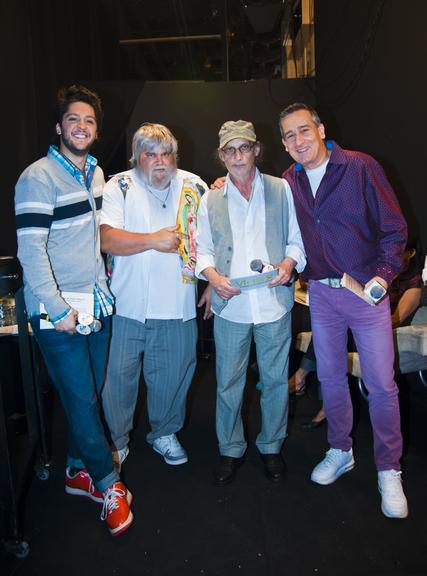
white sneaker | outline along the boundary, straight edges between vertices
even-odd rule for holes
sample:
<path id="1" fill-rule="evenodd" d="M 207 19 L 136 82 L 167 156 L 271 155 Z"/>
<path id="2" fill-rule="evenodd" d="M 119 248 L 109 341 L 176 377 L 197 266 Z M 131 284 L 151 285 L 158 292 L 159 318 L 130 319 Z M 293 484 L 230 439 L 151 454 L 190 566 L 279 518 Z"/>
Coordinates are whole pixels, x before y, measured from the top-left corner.
<path id="1" fill-rule="evenodd" d="M 170 435 L 160 437 L 154 440 L 153 445 L 153 449 L 157 452 L 162 455 L 166 463 L 173 465 L 178 465 L 186 463 L 188 460 L 187 454 L 186 452 L 177 439 L 175 433 Z"/>
<path id="2" fill-rule="evenodd" d="M 127 457 L 129 453 L 129 449 L 127 445 L 121 449 L 113 451 L 112 455 L 114 468 L 119 472 L 121 471 L 121 467 L 124 461 Z"/>
<path id="3" fill-rule="evenodd" d="M 378 488 L 382 498 L 381 507 L 383 514 L 390 518 L 406 518 L 408 515 L 408 510 L 407 501 L 403 491 L 402 484 L 401 471 L 392 469 L 378 472 Z"/>
<path id="4" fill-rule="evenodd" d="M 327 485 L 332 483 L 338 479 L 343 474 L 354 468 L 355 464 L 352 449 L 345 451 L 338 449 L 331 448 L 326 453 L 325 457 L 313 470 L 311 477 L 312 481 L 322 485 Z"/>

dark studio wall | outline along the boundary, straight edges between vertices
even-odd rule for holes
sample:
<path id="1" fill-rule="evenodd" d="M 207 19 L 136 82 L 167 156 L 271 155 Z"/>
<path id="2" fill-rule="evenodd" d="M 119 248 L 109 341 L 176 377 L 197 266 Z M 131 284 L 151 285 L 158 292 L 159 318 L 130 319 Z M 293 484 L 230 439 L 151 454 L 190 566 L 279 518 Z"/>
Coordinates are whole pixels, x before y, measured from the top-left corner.
<path id="1" fill-rule="evenodd" d="M 216 158 L 215 152 L 218 146 L 218 132 L 221 125 L 228 120 L 246 119 L 253 122 L 257 136 L 263 146 L 263 157 L 260 168 L 267 173 L 279 176 L 291 162 L 281 143 L 278 121 L 280 111 L 290 103 L 301 99 L 314 105 L 313 93 L 305 82 L 301 80 L 282 81 L 278 80 L 257 80 L 248 82 L 217 82 L 213 83 L 193 82 L 175 82 L 171 83 L 151 82 L 146 83 L 138 98 L 127 129 L 128 152 L 127 157 L 131 155 L 129 147 L 133 134 L 140 124 L 147 121 L 158 122 L 167 125 L 178 139 L 179 147 L 179 165 L 184 169 L 196 172 L 209 183 L 224 172 L 224 168 Z"/>
<path id="2" fill-rule="evenodd" d="M 13 208 L 14 185 L 21 171 L 29 164 L 45 154 L 54 134 L 53 108 L 57 89 L 63 84 L 85 79 L 94 80 L 115 80 L 119 78 L 119 56 L 117 18 L 118 0 L 62 0 L 25 0 L 13 1 L 1 0 L 0 5 L 0 19 L 2 26 L 0 37 L 0 72 L 2 84 L 2 128 L 4 136 L 2 150 L 2 193 L 3 197 L 0 224 L 0 255 L 15 254 L 15 238 Z"/>
<path id="3" fill-rule="evenodd" d="M 316 0 L 316 38 L 317 98 L 318 106 L 326 120 L 327 135 L 338 139 L 343 146 L 369 152 L 383 164 L 399 198 L 411 231 L 418 231 L 425 251 L 427 250 L 427 228 L 424 224 L 427 213 L 427 188 L 424 170 L 427 160 L 425 103 L 427 99 L 427 80 L 425 69 L 427 54 L 426 33 L 427 3 L 423 0 L 360 0 L 356 2 L 347 0 Z"/>
<path id="4" fill-rule="evenodd" d="M 254 121 L 260 138 L 266 144 L 264 170 L 278 174 L 289 161 L 281 147 L 276 123 L 278 111 L 294 98 L 316 102 L 326 125 L 328 136 L 337 139 L 342 145 L 371 153 L 382 162 L 395 188 L 411 228 L 418 228 L 424 245 L 427 246 L 427 229 L 422 225 L 427 208 L 423 169 L 427 152 L 423 137 L 425 126 L 424 106 L 426 87 L 423 65 L 427 50 L 424 41 L 427 4 L 424 0 L 316 0 L 316 31 L 317 93 L 312 96 L 308 83 L 264 80 L 239 83 L 144 83 L 145 78 L 130 82 L 122 76 L 119 41 L 118 12 L 119 0 L 62 0 L 20 0 L 20 2 L 0 2 L 0 16 L 4 25 L 0 37 L 4 143 L 2 156 L 3 194 L 0 230 L 0 255 L 15 253 L 13 202 L 14 185 L 21 171 L 29 164 L 44 154 L 53 134 L 54 120 L 52 112 L 56 90 L 63 83 L 80 81 L 96 88 L 104 100 L 106 116 L 102 140 L 94 152 L 107 174 L 127 167 L 128 151 L 126 147 L 134 129 L 141 121 L 160 121 L 169 124 L 180 141 L 181 167 L 199 172 L 208 181 L 221 169 L 212 160 L 219 126 L 223 120 L 245 116 Z"/>

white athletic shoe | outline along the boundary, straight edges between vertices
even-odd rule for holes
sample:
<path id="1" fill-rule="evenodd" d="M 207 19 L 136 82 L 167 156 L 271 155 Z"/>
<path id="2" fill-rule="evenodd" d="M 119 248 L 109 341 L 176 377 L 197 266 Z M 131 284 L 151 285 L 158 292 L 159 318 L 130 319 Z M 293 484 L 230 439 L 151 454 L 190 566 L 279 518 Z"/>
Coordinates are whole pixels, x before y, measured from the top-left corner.
<path id="1" fill-rule="evenodd" d="M 112 452 L 113 463 L 115 468 L 119 473 L 121 471 L 121 467 L 124 461 L 127 457 L 129 453 L 129 449 L 127 445 L 120 449 Z"/>
<path id="2" fill-rule="evenodd" d="M 402 486 L 401 471 L 392 469 L 378 472 L 378 488 L 382 498 L 381 504 L 381 508 L 384 515 L 390 518 L 406 518 L 408 515 L 408 507 L 406 498 Z"/>
<path id="3" fill-rule="evenodd" d="M 186 463 L 188 460 L 187 454 L 186 452 L 177 439 L 175 433 L 170 435 L 164 436 L 155 439 L 153 443 L 153 449 L 157 452 L 162 455 L 166 463 L 173 465 L 178 465 Z"/>
<path id="4" fill-rule="evenodd" d="M 313 470 L 311 476 L 312 481 L 322 485 L 327 485 L 332 483 L 338 479 L 343 474 L 354 468 L 355 464 L 352 449 L 345 451 L 338 449 L 331 448 L 326 453 L 325 457 Z"/>

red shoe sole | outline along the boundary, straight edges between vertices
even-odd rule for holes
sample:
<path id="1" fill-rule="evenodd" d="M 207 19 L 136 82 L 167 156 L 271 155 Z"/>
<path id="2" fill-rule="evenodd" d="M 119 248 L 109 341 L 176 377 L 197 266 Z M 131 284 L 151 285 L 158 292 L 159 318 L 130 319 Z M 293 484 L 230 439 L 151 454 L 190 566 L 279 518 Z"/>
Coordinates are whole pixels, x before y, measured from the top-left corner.
<path id="1" fill-rule="evenodd" d="M 110 532 L 113 537 L 117 537 L 118 536 L 128 529 L 132 525 L 134 521 L 134 517 L 131 511 L 129 511 L 129 514 L 127 520 L 119 527 L 115 529 L 108 528 Z"/>

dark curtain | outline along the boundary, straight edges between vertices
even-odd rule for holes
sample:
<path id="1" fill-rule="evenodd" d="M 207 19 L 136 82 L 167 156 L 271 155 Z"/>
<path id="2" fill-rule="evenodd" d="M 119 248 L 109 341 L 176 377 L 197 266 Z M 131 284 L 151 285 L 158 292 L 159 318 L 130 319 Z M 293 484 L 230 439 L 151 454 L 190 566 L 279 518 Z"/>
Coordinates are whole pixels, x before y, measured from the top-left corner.
<path id="1" fill-rule="evenodd" d="M 424 169 L 427 157 L 425 138 L 425 104 L 427 96 L 427 81 L 424 69 L 427 53 L 425 22 L 427 15 L 427 3 L 423 0 L 404 2 L 400 0 L 360 0 L 356 2 L 339 0 L 316 0 L 316 42 L 317 100 L 323 116 L 326 120 L 327 135 L 337 139 L 346 147 L 368 152 L 381 162 L 396 192 L 412 233 L 420 236 L 424 249 L 427 250 L 427 228 L 423 225 L 427 210 L 427 199 Z"/>
<path id="2" fill-rule="evenodd" d="M 53 108 L 57 89 L 61 84 L 86 80 L 117 80 L 119 76 L 118 0 L 29 0 L 9 1 L 3 0 L 0 4 L 0 18 L 3 26 L 0 38 L 3 105 L 2 124 L 3 140 L 2 153 L 3 197 L 0 232 L 0 255 L 14 254 L 16 250 L 13 210 L 14 186 L 19 175 L 26 166 L 46 153 L 47 148 L 53 137 Z"/>
<path id="3" fill-rule="evenodd" d="M 427 3 L 423 0 L 413 0 L 407 3 L 397 0 L 316 0 L 316 101 L 327 127 L 327 134 L 346 146 L 371 153 L 383 164 L 401 202 L 413 232 L 419 230 L 423 245 L 427 247 L 427 229 L 423 224 L 427 206 L 424 172 L 426 152 L 424 133 L 427 84 L 423 68 L 427 53 L 427 45 L 424 40 Z M 94 152 L 108 175 L 126 167 L 125 131 L 134 102 L 142 88 L 145 70 L 139 67 L 133 71 L 143 79 L 129 83 L 124 76 L 127 70 L 119 44 L 119 33 L 122 23 L 132 18 L 131 5 L 120 4 L 120 0 L 3 0 L 0 4 L 2 31 L 0 36 L 2 96 L 2 186 L 3 199 L 0 224 L 0 255 L 15 254 L 15 238 L 13 208 L 14 185 L 21 171 L 29 164 L 44 154 L 53 136 L 53 107 L 56 90 L 61 84 L 79 81 L 96 88 L 105 102 L 106 121 L 102 139 Z M 189 147 L 197 145 L 199 127 L 194 125 L 191 118 L 180 119 L 179 110 L 174 121 L 174 110 L 167 110 L 167 119 L 177 130 L 188 131 L 181 140 L 188 136 Z M 147 111 L 141 111 L 144 119 L 157 120 L 157 115 L 147 118 Z M 227 102 L 223 102 L 225 111 L 231 112 Z M 215 95 L 215 82 L 210 88 Z M 138 119 L 133 118 L 133 128 Z"/>

